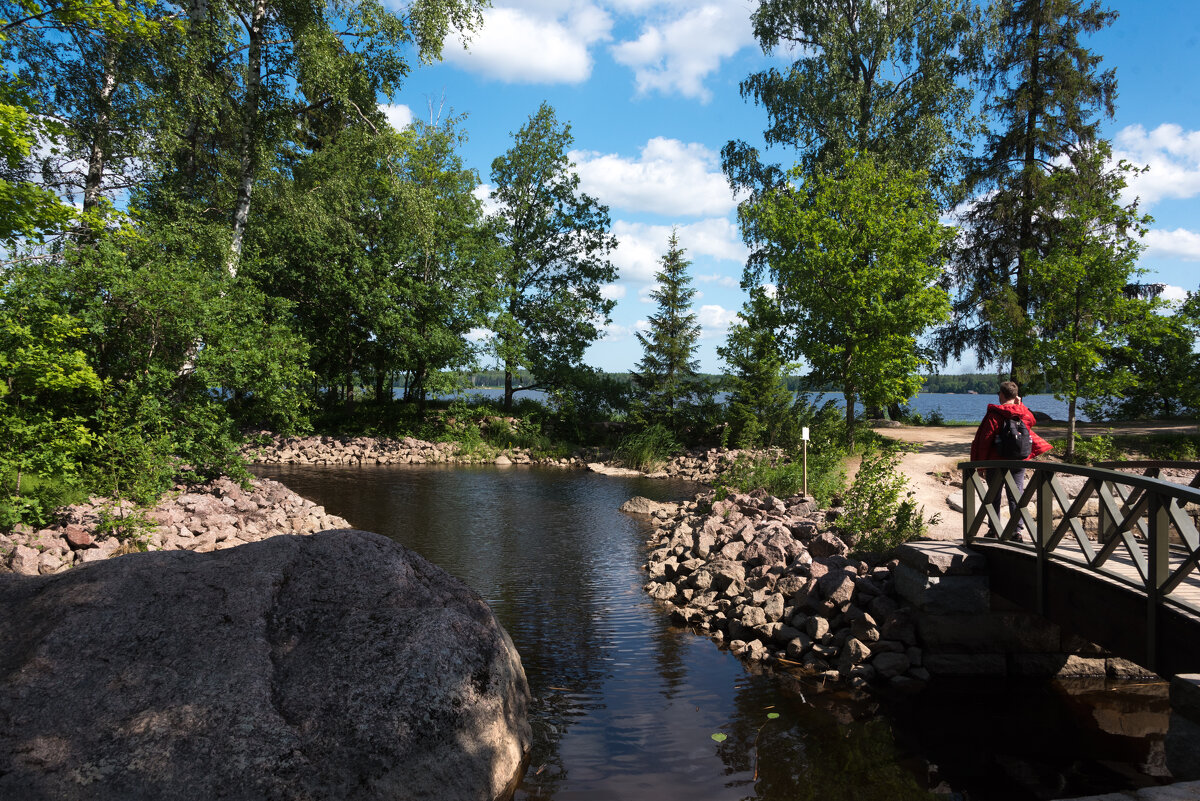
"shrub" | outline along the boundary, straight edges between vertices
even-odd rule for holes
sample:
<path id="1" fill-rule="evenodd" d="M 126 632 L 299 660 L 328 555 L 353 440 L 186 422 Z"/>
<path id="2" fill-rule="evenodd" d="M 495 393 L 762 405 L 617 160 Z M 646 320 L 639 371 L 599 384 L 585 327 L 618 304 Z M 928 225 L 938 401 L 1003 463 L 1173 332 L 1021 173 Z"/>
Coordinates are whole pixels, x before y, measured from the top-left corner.
<path id="1" fill-rule="evenodd" d="M 886 552 L 920 535 L 924 529 L 923 508 L 917 506 L 904 475 L 899 471 L 900 449 L 893 445 L 864 455 L 859 471 L 844 497 L 845 511 L 837 523 L 840 533 L 853 549 L 860 552 Z"/>
<path id="2" fill-rule="evenodd" d="M 804 487 L 804 466 L 801 460 L 777 463 L 761 458 L 742 457 L 718 481 L 718 496 L 725 497 L 730 490 L 746 493 L 761 489 L 776 497 L 785 498 L 800 494 Z M 844 465 L 846 454 L 840 448 L 828 446 L 819 450 L 810 450 L 808 456 L 808 495 L 823 506 L 828 505 L 833 497 L 841 493 L 845 486 L 846 479 Z"/>
<path id="3" fill-rule="evenodd" d="M 659 467 L 680 451 L 680 446 L 670 431 L 660 424 L 655 424 L 639 431 L 626 435 L 619 444 L 616 450 L 616 455 L 621 462 L 631 469 L 650 471 Z"/>

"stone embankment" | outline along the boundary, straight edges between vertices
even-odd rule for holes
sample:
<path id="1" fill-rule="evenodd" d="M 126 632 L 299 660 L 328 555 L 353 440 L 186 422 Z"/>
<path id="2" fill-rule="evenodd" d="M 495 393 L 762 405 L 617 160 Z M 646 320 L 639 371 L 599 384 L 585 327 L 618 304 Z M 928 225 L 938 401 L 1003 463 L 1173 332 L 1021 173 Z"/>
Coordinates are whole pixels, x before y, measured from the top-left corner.
<path id="1" fill-rule="evenodd" d="M 60 510 L 60 522 L 38 531 L 20 527 L 9 535 L 0 534 L 0 571 L 29 575 L 52 574 L 82 564 L 137 550 L 184 550 L 202 552 L 222 550 L 281 534 L 309 534 L 328 529 L 349 528 L 351 524 L 276 482 L 268 479 L 252 479 L 248 490 L 226 477 L 196 487 L 182 486 L 163 497 L 155 507 L 142 515 L 126 503 L 115 506 L 101 498 Z"/>
<path id="2" fill-rule="evenodd" d="M 610 449 L 594 448 L 580 451 L 567 457 L 538 456 L 528 448 L 497 448 L 494 455 L 484 455 L 453 442 L 430 442 L 408 437 L 397 439 L 360 436 L 356 437 L 319 436 L 283 437 L 265 431 L 252 436 L 257 442 L 243 448 L 243 456 L 253 463 L 279 465 L 465 464 L 469 463 L 526 464 L 590 470 L 608 475 L 642 475 L 656 479 L 674 478 L 712 484 L 740 460 L 767 461 L 774 465 L 785 457 L 780 449 L 761 451 L 719 449 L 693 449 L 672 459 L 653 472 L 632 471 L 621 466 Z"/>
<path id="3" fill-rule="evenodd" d="M 849 547 L 832 529 L 839 510 L 818 510 L 812 500 L 797 498 L 784 501 L 761 491 L 714 502 L 712 492 L 682 504 L 658 504 L 638 498 L 622 507 L 625 512 L 652 516 L 654 527 L 647 566 L 650 580 L 645 589 L 653 597 L 671 605 L 671 619 L 700 631 L 745 659 L 800 667 L 829 679 L 848 679 L 855 687 L 882 681 L 901 689 L 916 689 L 929 679 L 910 613 L 894 597 L 893 563 L 873 565 L 849 556 Z"/>
<path id="4" fill-rule="evenodd" d="M 407 437 L 400 439 L 368 437 L 311 436 L 301 437 L 285 437 L 264 432 L 257 436 L 262 442 L 243 447 L 243 454 L 248 461 L 261 464 L 323 465 L 460 464 L 470 463 L 527 464 L 582 468 L 586 462 L 579 456 L 556 458 L 535 456 L 528 448 L 507 448 L 498 451 L 497 455 L 486 456 L 466 450 L 460 444 L 452 442 L 430 442 Z"/>

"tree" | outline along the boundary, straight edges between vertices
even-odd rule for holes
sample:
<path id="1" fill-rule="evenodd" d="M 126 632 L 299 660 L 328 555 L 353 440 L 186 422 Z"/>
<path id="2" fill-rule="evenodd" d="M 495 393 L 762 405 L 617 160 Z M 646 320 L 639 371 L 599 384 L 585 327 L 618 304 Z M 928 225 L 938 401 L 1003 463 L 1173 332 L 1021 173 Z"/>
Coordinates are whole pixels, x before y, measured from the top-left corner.
<path id="1" fill-rule="evenodd" d="M 745 211 L 762 242 L 762 266 L 748 269 L 747 282 L 762 283 L 767 277 L 775 284 L 783 323 L 781 337 L 788 357 L 803 357 L 811 366 L 810 380 L 840 385 L 846 405 L 847 443 L 853 443 L 856 400 L 881 405 L 910 398 L 921 387 L 918 371 L 930 365 L 929 356 L 916 340 L 927 327 L 945 320 L 950 305 L 945 292 L 935 285 L 941 270 L 942 252 L 953 231 L 938 222 L 936 206 L 924 175 L 882 164 L 868 154 L 848 157 L 838 170 L 819 169 L 805 178 L 797 167 L 790 176 L 802 185 L 767 192 Z"/>
<path id="2" fill-rule="evenodd" d="M 1066 459 L 1073 457 L 1077 400 L 1106 384 L 1120 390 L 1120 377 L 1103 369 L 1103 355 L 1122 340 L 1130 324 L 1139 325 L 1151 312 L 1151 304 L 1128 295 L 1127 289 L 1138 272 L 1136 261 L 1142 247 L 1135 237 L 1140 237 L 1147 219 L 1137 215 L 1136 204 L 1122 206 L 1118 195 L 1125 186 L 1125 165 L 1112 170 L 1106 167 L 1111 151 L 1103 141 L 1095 147 L 1071 149 L 1068 162 L 1054 165 L 1041 183 L 1038 204 L 1050 217 L 1042 222 L 1046 240 L 1040 256 L 1028 259 L 1026 283 L 1029 296 L 1038 300 L 1025 315 L 1004 315 L 1001 332 L 1028 361 L 1042 370 L 1057 397 L 1068 402 L 1068 441 Z M 1011 309 L 1018 304 L 1013 287 L 1007 287 L 1000 301 Z"/>
<path id="3" fill-rule="evenodd" d="M 799 149 L 804 170 L 830 166 L 846 152 L 871 153 L 886 162 L 927 172 L 941 200 L 952 196 L 955 182 L 955 154 L 970 145 L 962 136 L 971 95 L 957 80 L 969 66 L 963 52 L 974 22 L 967 0 L 847 0 L 835 4 L 818 0 L 761 0 L 752 17 L 755 35 L 766 55 L 784 48 L 796 58 L 785 71 L 775 67 L 750 75 L 740 86 L 743 97 L 750 97 L 768 113 L 765 143 Z M 770 189 L 786 179 L 781 169 L 761 164 L 757 151 L 741 141 L 730 141 L 722 151 L 725 172 L 734 186 L 756 191 Z"/>
<path id="4" fill-rule="evenodd" d="M 882 165 L 892 165 L 924 175 L 938 201 L 948 206 L 959 197 L 959 158 L 969 150 L 971 91 L 958 80 L 969 70 L 974 43 L 971 33 L 977 22 L 969 0 L 849 0 L 833 3 L 817 0 L 761 0 L 753 16 L 754 32 L 766 54 L 786 48 L 795 58 L 786 70 L 774 67 L 750 76 L 741 84 L 741 93 L 765 108 L 768 116 L 765 143 L 798 149 L 799 174 L 836 173 L 847 154 L 870 155 Z M 757 249 L 770 236 L 756 229 L 756 214 L 746 212 L 765 194 L 784 190 L 790 174 L 760 161 L 757 149 L 733 140 L 722 149 L 723 167 L 733 187 L 749 194 L 738 210 L 744 239 L 751 247 L 752 270 L 763 270 L 764 251 Z M 897 375 L 888 380 L 904 383 L 909 377 Z M 886 366 L 898 369 L 900 361 Z M 865 251 L 859 260 L 870 260 Z"/>
<path id="5" fill-rule="evenodd" d="M 569 125 L 558 122 L 553 108 L 544 102 L 514 137 L 513 147 L 492 162 L 492 201 L 499 207 L 493 219 L 502 250 L 497 278 L 500 310 L 490 321 L 497 356 L 505 371 L 505 409 L 511 409 L 514 392 L 569 382 L 571 371 L 579 367 L 584 349 L 600 336 L 599 326 L 606 323 L 615 302 L 602 296 L 601 288 L 616 279 L 616 270 L 607 257 L 617 242 L 610 234 L 608 208 L 579 190 L 579 178 L 566 154 L 573 141 Z M 535 383 L 515 388 L 512 377 L 521 368 L 530 370 Z"/>
<path id="6" fill-rule="evenodd" d="M 1093 0 L 1013 0 L 992 5 L 996 44 L 988 59 L 981 83 L 986 95 L 982 110 L 992 119 L 981 154 L 971 161 L 967 175 L 971 190 L 982 194 L 963 216 L 965 235 L 951 262 L 949 282 L 956 290 L 953 320 L 935 338 L 942 361 L 973 349 L 980 366 L 1003 359 L 1011 360 L 1012 374 L 1022 382 L 1032 377 L 1032 361 L 999 332 L 1013 328 L 1002 321 L 1027 318 L 1041 301 L 1031 287 L 1031 263 L 1047 259 L 1052 242 L 1054 192 L 1045 191 L 1054 165 L 1067 158 L 1072 148 L 1087 151 L 1095 147 L 1100 116 L 1111 118 L 1117 88 L 1113 71 L 1098 73 L 1100 58 L 1079 44 L 1079 36 L 1101 30 L 1117 16 Z M 1060 185 L 1065 179 L 1058 173 L 1053 180 Z"/>
<path id="7" fill-rule="evenodd" d="M 643 415 L 651 423 L 661 423 L 677 434 L 681 432 L 686 416 L 684 407 L 698 387 L 698 361 L 694 357 L 701 328 L 691 307 L 691 300 L 696 292 L 687 271 L 691 263 L 683 257 L 685 252 L 679 245 L 676 231 L 672 230 L 668 243 L 668 249 L 655 276 L 657 285 L 649 295 L 658 305 L 657 312 L 649 317 L 649 331 L 637 333 L 637 338 L 643 348 L 643 357 L 630 377 Z"/>
<path id="8" fill-rule="evenodd" d="M 1082 405 L 1091 419 L 1125 420 L 1160 417 L 1173 418 L 1196 415 L 1200 410 L 1200 385 L 1196 380 L 1200 365 L 1200 356 L 1194 350 L 1200 332 L 1200 293 L 1190 292 L 1186 300 L 1173 305 L 1163 313 L 1145 314 L 1136 324 L 1127 327 L 1125 340 L 1106 352 L 1101 370 L 1106 379 L 1098 384 Z"/>
<path id="9" fill-rule="evenodd" d="M 740 321 L 730 328 L 725 345 L 717 348 L 717 353 L 726 363 L 729 373 L 728 415 L 733 429 L 733 442 L 739 447 L 772 446 L 777 444 L 795 395 L 786 387 L 786 376 L 796 365 L 785 361 L 782 356 L 778 332 L 782 322 L 778 302 L 761 287 L 754 287 L 740 314 Z"/>

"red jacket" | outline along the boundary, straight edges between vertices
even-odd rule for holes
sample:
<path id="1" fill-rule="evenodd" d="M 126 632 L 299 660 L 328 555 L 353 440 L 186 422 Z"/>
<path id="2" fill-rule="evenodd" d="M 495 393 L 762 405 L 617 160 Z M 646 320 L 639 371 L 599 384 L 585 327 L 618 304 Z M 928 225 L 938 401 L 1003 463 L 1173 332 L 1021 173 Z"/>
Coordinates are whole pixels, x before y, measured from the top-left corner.
<path id="1" fill-rule="evenodd" d="M 1002 420 L 1018 416 L 1030 431 L 1032 449 L 1029 459 L 1051 451 L 1052 446 L 1032 430 L 1036 421 L 1031 411 L 1021 403 L 1014 404 L 989 404 L 985 415 L 978 428 L 971 447 L 970 461 L 998 460 L 1003 458 L 997 451 L 994 440 Z"/>

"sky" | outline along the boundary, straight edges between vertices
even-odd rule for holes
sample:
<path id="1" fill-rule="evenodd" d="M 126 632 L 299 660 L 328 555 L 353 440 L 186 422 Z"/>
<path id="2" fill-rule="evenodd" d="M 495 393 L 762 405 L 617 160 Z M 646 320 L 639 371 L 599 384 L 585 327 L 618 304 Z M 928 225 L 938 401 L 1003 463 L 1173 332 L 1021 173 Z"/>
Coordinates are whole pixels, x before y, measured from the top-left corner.
<path id="1" fill-rule="evenodd" d="M 589 364 L 612 372 L 633 369 L 643 354 L 635 334 L 657 308 L 648 296 L 673 226 L 691 264 L 695 311 L 703 328 L 697 354 L 703 373 L 724 370 L 716 352 L 746 298 L 739 285 L 747 253 L 736 224 L 736 201 L 720 168 L 720 149 L 733 138 L 761 147 L 766 112 L 740 97 L 739 81 L 772 64 L 787 64 L 787 55 L 764 54 L 750 31 L 751 0 L 493 0 L 482 27 L 465 46 L 455 35 L 446 41 L 442 62 L 415 68 L 384 110 L 398 128 L 414 119 L 463 114 L 469 141 L 461 151 L 467 165 L 480 173 L 480 197 L 487 195 L 492 160 L 510 148 L 513 136 L 545 100 L 570 127 L 575 143 L 570 155 L 586 192 L 608 206 L 618 246 L 612 257 L 620 277 L 603 291 L 618 303 L 603 337 L 584 356 Z M 1083 40 L 1102 59 L 1102 69 L 1116 69 L 1118 92 L 1116 117 L 1103 123 L 1103 135 L 1112 140 L 1115 156 L 1150 169 L 1132 180 L 1128 195 L 1155 219 L 1143 240 L 1143 280 L 1166 283 L 1168 299 L 1200 287 L 1200 67 L 1200 4 L 1194 0 L 1110 0 L 1105 5 L 1120 14 L 1112 26 Z M 766 153 L 768 161 L 791 165 L 796 153 L 774 148 Z M 974 372 L 974 360 L 945 367 L 944 372 Z"/>

